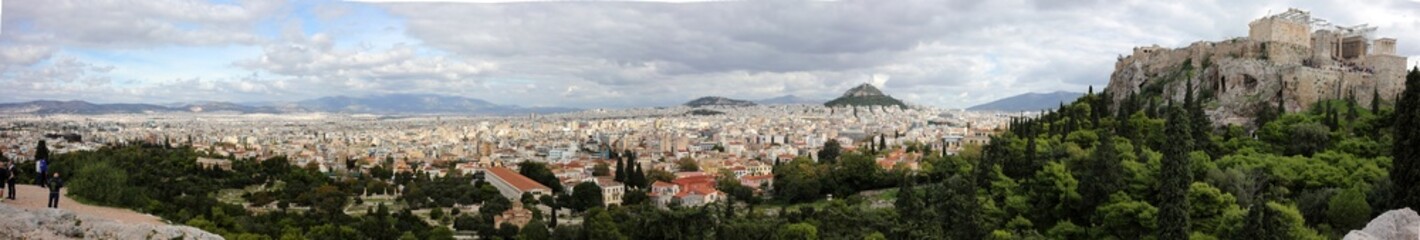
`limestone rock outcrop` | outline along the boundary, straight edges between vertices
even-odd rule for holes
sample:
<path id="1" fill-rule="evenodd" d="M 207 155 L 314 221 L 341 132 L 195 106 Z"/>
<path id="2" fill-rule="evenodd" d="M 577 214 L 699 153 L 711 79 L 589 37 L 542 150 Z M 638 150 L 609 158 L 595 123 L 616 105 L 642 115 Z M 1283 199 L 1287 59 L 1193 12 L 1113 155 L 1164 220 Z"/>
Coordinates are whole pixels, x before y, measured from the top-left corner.
<path id="1" fill-rule="evenodd" d="M 1389 211 L 1379 216 L 1366 225 L 1366 227 L 1360 230 L 1353 230 L 1343 237 L 1343 240 L 1411 240 L 1420 239 L 1420 216 L 1414 211 L 1409 208 L 1403 208 Z"/>
<path id="2" fill-rule="evenodd" d="M 1375 28 L 1364 25 L 1349 27 L 1334 26 L 1321 19 L 1312 18 L 1308 12 L 1293 9 L 1286 12 L 1261 18 L 1250 23 L 1249 36 L 1215 42 L 1199 41 L 1186 47 L 1172 49 L 1155 46 L 1134 48 L 1132 55 L 1119 57 L 1105 92 L 1111 94 L 1117 105 L 1131 94 L 1182 101 L 1187 83 L 1191 81 L 1195 92 L 1203 101 L 1209 115 L 1217 125 L 1235 124 L 1244 125 L 1264 106 L 1275 106 L 1282 100 L 1287 111 L 1301 111 L 1320 100 L 1354 98 L 1362 106 L 1368 106 L 1374 94 L 1387 103 L 1403 90 L 1406 58 L 1395 54 L 1396 39 L 1373 37 Z"/>
<path id="3" fill-rule="evenodd" d="M 69 211 L 60 209 L 53 209 L 31 210 L 0 204 L 0 216 L 4 216 L 4 220 L 0 222 L 0 239 L 223 239 L 222 237 L 199 229 L 185 226 L 158 225 L 148 224 L 125 224 L 110 220 L 77 215 Z"/>

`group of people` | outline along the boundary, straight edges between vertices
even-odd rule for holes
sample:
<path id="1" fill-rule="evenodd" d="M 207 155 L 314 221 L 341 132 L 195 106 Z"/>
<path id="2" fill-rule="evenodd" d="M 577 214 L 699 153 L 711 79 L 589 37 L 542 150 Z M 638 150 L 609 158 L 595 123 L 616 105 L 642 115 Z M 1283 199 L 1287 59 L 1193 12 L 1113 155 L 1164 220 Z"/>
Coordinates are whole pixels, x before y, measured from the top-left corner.
<path id="1" fill-rule="evenodd" d="M 38 173 L 35 179 L 36 185 L 45 187 L 49 189 L 49 196 L 47 204 L 47 208 L 58 208 L 60 195 L 60 191 L 64 183 L 58 172 L 49 172 L 48 165 L 49 161 L 41 158 L 36 165 L 36 172 Z M 16 181 L 19 170 L 13 162 L 0 162 L 0 180 L 3 180 L 3 184 L 0 184 L 0 199 L 16 200 Z"/>

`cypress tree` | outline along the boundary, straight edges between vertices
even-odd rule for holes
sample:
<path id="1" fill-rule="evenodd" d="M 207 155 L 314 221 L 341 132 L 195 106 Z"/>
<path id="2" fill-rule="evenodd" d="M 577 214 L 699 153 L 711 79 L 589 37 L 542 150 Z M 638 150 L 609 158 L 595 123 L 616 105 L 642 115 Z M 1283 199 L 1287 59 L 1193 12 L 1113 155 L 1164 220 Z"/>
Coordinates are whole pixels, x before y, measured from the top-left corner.
<path id="1" fill-rule="evenodd" d="M 1148 117 L 1153 118 L 1158 118 L 1159 116 L 1158 108 L 1157 103 L 1153 98 L 1149 98 L 1147 101 L 1149 102 L 1146 113 Z"/>
<path id="2" fill-rule="evenodd" d="M 1370 110 L 1374 113 L 1379 113 L 1380 108 L 1380 104 L 1381 98 L 1380 100 L 1379 95 L 1378 88 L 1374 88 L 1370 106 Z"/>
<path id="3" fill-rule="evenodd" d="M 878 150 L 881 151 L 887 150 L 885 135 L 884 134 L 880 134 L 879 139 L 880 139 L 878 147 Z"/>
<path id="4" fill-rule="evenodd" d="M 1111 194 L 1123 188 L 1124 174 L 1118 151 L 1115 147 L 1110 134 L 1106 131 L 1101 136 L 1091 157 L 1085 164 L 1085 173 L 1080 175 L 1080 183 L 1087 183 L 1079 185 L 1083 199 L 1083 210 L 1092 211 L 1102 203 L 1106 202 Z"/>
<path id="5" fill-rule="evenodd" d="M 974 183 L 970 179 L 957 175 L 949 178 L 942 182 L 942 187 L 946 189 L 945 199 L 938 201 L 942 228 L 945 232 L 947 239 L 982 239 L 986 236 L 981 221 L 981 207 L 977 199 L 976 188 L 979 182 Z"/>
<path id="6" fill-rule="evenodd" d="M 1194 142 L 1193 147 L 1198 150 L 1203 150 L 1211 154 L 1215 153 L 1209 133 L 1212 129 L 1211 119 L 1209 119 L 1200 103 L 1202 100 L 1194 97 L 1192 79 L 1187 82 L 1188 90 L 1185 95 L 1185 106 L 1188 116 L 1191 137 Z M 1189 149 L 1190 152 L 1195 149 Z"/>
<path id="7" fill-rule="evenodd" d="M 614 181 L 621 182 L 625 183 L 627 174 L 624 167 L 623 159 L 617 157 L 615 165 L 615 172 Z"/>
<path id="8" fill-rule="evenodd" d="M 1159 213 L 1158 221 L 1159 231 L 1158 235 L 1160 240 L 1170 240 L 1187 239 L 1189 234 L 1189 203 L 1187 199 L 1187 193 L 1192 180 L 1188 153 L 1192 150 L 1192 142 L 1190 131 L 1191 124 L 1185 110 L 1178 108 L 1170 108 L 1165 130 L 1165 135 L 1171 138 L 1162 148 L 1164 155 L 1159 177 Z"/>
<path id="9" fill-rule="evenodd" d="M 39 140 L 37 144 L 35 152 L 34 159 L 36 161 L 43 159 L 49 159 L 49 151 L 45 140 Z"/>
<path id="10" fill-rule="evenodd" d="M 984 147 L 981 159 L 973 169 L 975 176 L 975 182 L 979 188 L 990 190 L 990 183 L 995 177 L 994 169 L 1000 162 L 1008 153 L 1002 138 L 992 136 L 989 144 Z"/>
<path id="11" fill-rule="evenodd" d="M 1420 67 L 1416 67 L 1407 74 L 1405 83 L 1406 87 L 1395 106 L 1394 140 L 1392 149 L 1393 155 L 1393 165 L 1390 170 L 1389 176 L 1394 188 L 1391 202 L 1394 208 L 1407 207 L 1420 207 L 1420 130 L 1413 126 L 1420 126 L 1420 91 Z"/>

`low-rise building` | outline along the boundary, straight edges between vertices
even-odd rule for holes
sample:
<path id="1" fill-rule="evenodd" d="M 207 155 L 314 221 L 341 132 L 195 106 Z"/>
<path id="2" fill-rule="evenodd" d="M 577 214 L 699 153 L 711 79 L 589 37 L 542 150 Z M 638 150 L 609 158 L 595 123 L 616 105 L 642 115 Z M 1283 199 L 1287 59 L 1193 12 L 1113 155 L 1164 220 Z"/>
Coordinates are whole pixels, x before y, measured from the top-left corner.
<path id="1" fill-rule="evenodd" d="M 531 193 L 535 196 L 539 196 L 551 194 L 551 189 L 529 178 L 507 168 L 501 167 L 491 167 L 484 170 L 486 179 L 495 187 L 498 189 L 503 196 L 515 202 L 521 199 L 522 193 Z"/>

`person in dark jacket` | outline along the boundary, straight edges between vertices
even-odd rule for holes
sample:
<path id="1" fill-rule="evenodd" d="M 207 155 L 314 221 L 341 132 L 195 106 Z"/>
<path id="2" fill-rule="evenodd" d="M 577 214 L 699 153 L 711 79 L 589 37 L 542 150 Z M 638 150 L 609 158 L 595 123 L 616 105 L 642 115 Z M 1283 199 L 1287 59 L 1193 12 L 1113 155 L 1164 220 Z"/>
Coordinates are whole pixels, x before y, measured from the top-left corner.
<path id="1" fill-rule="evenodd" d="M 5 182 L 7 182 L 10 177 L 9 165 L 8 161 L 6 162 L 0 162 L 0 198 L 4 198 L 6 193 L 5 190 L 6 186 Z"/>
<path id="2" fill-rule="evenodd" d="M 4 167 L 11 173 L 8 179 L 4 181 L 7 186 L 8 191 L 7 198 L 11 200 L 16 200 L 16 176 L 14 176 L 18 174 L 18 170 L 13 162 L 12 162 L 7 166 Z"/>
<path id="3" fill-rule="evenodd" d="M 54 172 L 51 178 L 46 180 L 50 191 L 49 195 L 48 206 L 50 208 L 58 208 L 58 206 L 60 195 L 60 191 L 63 186 L 63 181 L 60 177 L 60 173 Z"/>

